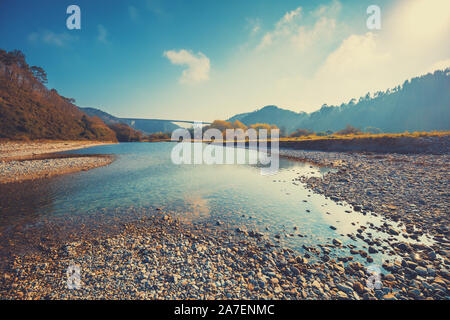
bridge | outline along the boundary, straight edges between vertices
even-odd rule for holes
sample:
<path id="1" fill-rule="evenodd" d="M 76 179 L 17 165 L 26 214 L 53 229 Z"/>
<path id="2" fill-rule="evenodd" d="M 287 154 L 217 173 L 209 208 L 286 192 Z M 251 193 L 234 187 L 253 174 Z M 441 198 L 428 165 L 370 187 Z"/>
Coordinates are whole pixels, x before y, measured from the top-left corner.
<path id="1" fill-rule="evenodd" d="M 175 122 L 182 123 L 188 123 L 193 124 L 196 122 L 200 122 L 203 124 L 210 124 L 213 122 L 199 121 L 181 120 L 162 119 L 157 119 L 139 118 L 126 118 L 126 120 L 133 121 L 139 121 L 143 120 L 154 121 Z"/>
<path id="2" fill-rule="evenodd" d="M 141 131 L 146 134 L 161 132 L 171 132 L 176 129 L 182 127 L 186 127 L 193 126 L 196 121 L 185 120 L 163 119 L 134 118 L 120 118 L 120 121 L 125 123 L 137 130 Z M 211 122 L 202 122 L 202 126 L 211 124 Z"/>

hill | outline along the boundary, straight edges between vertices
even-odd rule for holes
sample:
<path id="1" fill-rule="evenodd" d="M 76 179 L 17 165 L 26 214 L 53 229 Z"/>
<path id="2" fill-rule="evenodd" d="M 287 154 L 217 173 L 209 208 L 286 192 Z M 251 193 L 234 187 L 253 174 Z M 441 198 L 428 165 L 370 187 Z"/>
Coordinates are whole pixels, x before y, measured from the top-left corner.
<path id="1" fill-rule="evenodd" d="M 91 117 L 97 117 L 101 119 L 105 124 L 110 125 L 118 123 L 120 123 L 120 119 L 109 114 L 99 109 L 88 107 L 79 107 L 80 110 L 86 114 Z"/>
<path id="2" fill-rule="evenodd" d="M 74 100 L 62 96 L 54 89 L 49 90 L 45 85 L 48 77 L 42 68 L 28 65 L 22 52 L 17 50 L 9 52 L 0 49 L 0 138 L 17 140 L 28 139 L 88 140 L 111 141 L 117 141 L 115 133 L 99 117 L 89 117 L 74 105 Z"/>
<path id="3" fill-rule="evenodd" d="M 96 116 L 103 120 L 107 125 L 118 123 L 122 123 L 127 125 L 136 130 L 140 131 L 145 134 L 149 134 L 161 132 L 171 132 L 180 127 L 167 120 L 149 119 L 120 118 L 118 118 L 101 110 L 94 108 L 79 108 L 89 116 Z"/>
<path id="4" fill-rule="evenodd" d="M 391 132 L 445 130 L 450 130 L 450 69 L 446 69 L 408 80 L 401 85 L 383 92 L 379 91 L 372 95 L 368 94 L 358 100 L 354 99 L 347 103 L 336 106 L 323 105 L 320 110 L 307 114 L 302 112 L 298 113 L 273 106 L 269 106 L 253 112 L 236 115 L 228 120 L 237 119 L 247 125 L 254 124 L 259 122 L 277 125 L 280 128 L 285 128 L 288 134 L 298 128 L 316 131 L 334 131 L 341 130 L 348 124 L 363 130 L 377 128 L 384 132 Z"/>
<path id="5" fill-rule="evenodd" d="M 298 128 L 298 124 L 308 115 L 305 113 L 297 113 L 293 111 L 289 110 L 282 109 L 275 106 L 268 106 L 250 113 L 246 113 L 237 115 L 229 119 L 228 121 L 234 122 L 235 120 L 239 120 L 247 126 L 254 124 L 261 123 L 266 123 L 271 125 L 275 125 L 283 131 L 287 133 L 294 131 Z"/>

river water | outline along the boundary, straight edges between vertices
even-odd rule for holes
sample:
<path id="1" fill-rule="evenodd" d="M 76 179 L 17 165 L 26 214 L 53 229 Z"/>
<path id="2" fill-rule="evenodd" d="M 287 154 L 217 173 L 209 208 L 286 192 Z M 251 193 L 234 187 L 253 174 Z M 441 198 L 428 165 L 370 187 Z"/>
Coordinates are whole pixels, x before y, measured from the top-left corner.
<path id="1" fill-rule="evenodd" d="M 329 245 L 333 239 L 367 250 L 367 244 L 359 239 L 353 240 L 345 235 L 354 233 L 361 226 L 371 224 L 378 226 L 385 221 L 380 217 L 355 211 L 344 203 L 337 203 L 311 191 L 295 178 L 301 176 L 321 176 L 331 170 L 313 165 L 281 158 L 278 173 L 274 175 L 262 175 L 259 165 L 174 165 L 170 157 L 174 143 L 122 143 L 72 151 L 72 153 L 111 154 L 116 155 L 116 160 L 109 166 L 45 180 L 12 185 L 0 186 L 0 246 L 1 254 L 5 255 L 30 245 L 25 240 L 33 238 L 35 242 L 54 234 L 70 239 L 82 231 L 90 233 L 99 229 L 105 230 L 105 223 L 109 226 L 133 219 L 145 214 L 169 213 L 189 223 L 207 223 L 229 229 L 253 230 L 263 234 L 265 240 L 303 252 L 305 246 Z M 348 249 L 331 248 L 330 256 L 349 256 Z M 374 254 L 374 263 L 381 263 L 387 254 Z M 374 238 L 387 239 L 388 234 L 372 232 Z"/>

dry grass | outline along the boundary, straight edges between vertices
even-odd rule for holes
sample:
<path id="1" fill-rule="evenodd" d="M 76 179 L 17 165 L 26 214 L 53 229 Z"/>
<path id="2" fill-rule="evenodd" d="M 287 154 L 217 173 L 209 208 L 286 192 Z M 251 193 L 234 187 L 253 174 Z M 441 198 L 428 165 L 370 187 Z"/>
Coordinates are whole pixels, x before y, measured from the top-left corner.
<path id="1" fill-rule="evenodd" d="M 427 137 L 446 136 L 450 136 L 450 131 L 434 131 L 430 132 L 417 132 L 409 133 L 411 132 L 397 133 L 387 133 L 373 134 L 367 133 L 344 135 L 339 135 L 335 134 L 324 136 L 318 136 L 314 134 L 313 135 L 298 137 L 293 138 L 293 137 L 280 138 L 280 141 L 306 141 L 319 140 L 342 139 L 350 139 L 373 138 L 402 138 L 407 137 L 414 138 Z"/>
<path id="2" fill-rule="evenodd" d="M 337 139 L 341 140 L 364 139 L 371 138 L 375 139 L 392 138 L 403 138 L 408 137 L 412 138 L 429 137 L 437 137 L 450 136 L 450 131 L 433 131 L 429 132 L 417 132 L 389 133 L 385 133 L 375 134 L 365 133 L 344 135 L 332 134 L 333 135 L 319 136 L 315 134 L 306 136 L 296 137 L 282 137 L 278 140 L 281 142 L 315 141 L 324 140 L 332 140 Z M 224 144 L 228 140 L 224 139 Z M 262 142 L 266 140 L 261 139 Z M 241 142 L 243 140 L 237 140 Z M 269 141 L 271 139 L 266 139 Z M 248 141 L 248 139 L 245 140 Z"/>

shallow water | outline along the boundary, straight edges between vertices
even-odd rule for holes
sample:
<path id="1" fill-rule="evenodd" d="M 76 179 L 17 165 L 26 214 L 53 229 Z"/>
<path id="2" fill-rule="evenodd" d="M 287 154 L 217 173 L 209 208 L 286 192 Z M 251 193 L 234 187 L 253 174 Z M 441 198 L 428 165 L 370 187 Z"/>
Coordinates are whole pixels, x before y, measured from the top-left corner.
<path id="1" fill-rule="evenodd" d="M 73 151 L 73 153 L 88 153 L 113 154 L 117 156 L 116 161 L 106 167 L 36 182 L 25 183 L 6 187 L 0 185 L 0 247 L 5 247 L 7 240 L 14 238 L 15 233 L 24 234 L 37 232 L 53 221 L 64 222 L 56 227 L 47 228 L 46 232 L 58 232 L 69 235 L 78 233 L 77 226 L 94 225 L 112 214 L 119 223 L 140 212 L 154 212 L 157 207 L 182 219 L 195 223 L 207 223 L 215 224 L 220 221 L 221 227 L 233 229 L 238 228 L 259 231 L 274 244 L 284 245 L 301 252 L 304 246 L 326 245 L 336 238 L 346 244 L 352 244 L 362 249 L 368 245 L 359 239 L 355 242 L 345 235 L 355 233 L 359 226 L 371 223 L 377 226 L 384 222 L 381 218 L 353 211 L 349 205 L 336 203 L 305 188 L 304 184 L 293 180 L 300 175 L 309 176 L 321 176 L 331 169 L 317 167 L 309 164 L 284 159 L 280 159 L 280 169 L 276 175 L 261 175 L 260 167 L 255 165 L 175 165 L 171 162 L 170 153 L 175 143 L 127 143 L 125 144 L 107 145 Z M 333 249 L 330 255 L 350 256 L 348 249 Z M 65 221 L 76 221 L 85 216 L 82 223 L 76 222 L 75 227 L 65 230 Z M 372 230 L 373 238 L 385 239 L 392 236 Z M 387 256 L 383 254 L 374 254 L 374 263 L 381 263 Z M 276 240 L 275 235 L 281 236 Z"/>

